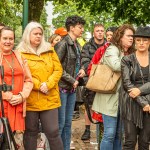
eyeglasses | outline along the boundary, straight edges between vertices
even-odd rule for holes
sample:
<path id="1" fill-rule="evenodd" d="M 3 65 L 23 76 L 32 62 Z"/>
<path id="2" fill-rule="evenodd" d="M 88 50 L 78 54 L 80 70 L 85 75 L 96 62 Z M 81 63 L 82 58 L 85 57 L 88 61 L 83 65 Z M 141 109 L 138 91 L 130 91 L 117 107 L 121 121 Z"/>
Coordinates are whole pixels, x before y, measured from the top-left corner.
<path id="1" fill-rule="evenodd" d="M 123 35 L 129 38 L 133 38 L 133 35 L 127 35 L 125 34 Z"/>
<path id="2" fill-rule="evenodd" d="M 147 38 L 137 38 L 135 39 L 136 43 L 142 43 L 140 42 L 144 43 L 148 43 L 149 39 Z"/>

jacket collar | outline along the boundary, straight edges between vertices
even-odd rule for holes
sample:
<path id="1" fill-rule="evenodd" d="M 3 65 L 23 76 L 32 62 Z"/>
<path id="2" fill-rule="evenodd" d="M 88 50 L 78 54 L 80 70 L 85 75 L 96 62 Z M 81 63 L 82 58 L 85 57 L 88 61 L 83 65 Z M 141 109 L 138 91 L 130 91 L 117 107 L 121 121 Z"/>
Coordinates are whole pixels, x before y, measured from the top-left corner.
<path id="1" fill-rule="evenodd" d="M 50 52 L 51 53 L 55 52 L 54 51 L 54 47 L 49 47 L 47 50 L 43 51 L 41 51 L 39 55 L 42 54 Z M 30 51 L 21 51 L 21 53 L 30 54 L 37 55 L 39 54 L 34 53 Z"/>
<path id="2" fill-rule="evenodd" d="M 93 37 L 89 40 L 89 44 L 90 42 L 92 46 L 93 45 L 96 49 L 104 45 L 106 42 L 105 38 L 103 43 L 99 45 L 99 47 L 97 47 L 98 43 L 97 45 L 94 39 L 94 37 Z"/>
<path id="3" fill-rule="evenodd" d="M 65 36 L 64 39 L 65 40 L 66 40 L 69 45 L 74 45 L 74 41 L 72 39 L 69 35 L 69 34 Z M 79 44 L 77 40 L 76 39 L 75 43 L 76 42 L 78 46 Z"/>

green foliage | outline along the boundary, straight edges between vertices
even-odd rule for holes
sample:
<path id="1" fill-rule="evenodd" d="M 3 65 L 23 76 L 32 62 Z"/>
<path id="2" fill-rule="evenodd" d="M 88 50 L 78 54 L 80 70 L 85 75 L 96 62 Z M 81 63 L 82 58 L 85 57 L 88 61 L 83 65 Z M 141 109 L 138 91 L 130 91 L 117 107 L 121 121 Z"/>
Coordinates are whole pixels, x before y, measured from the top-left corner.
<path id="1" fill-rule="evenodd" d="M 128 1 L 124 1 L 120 3 L 118 3 L 118 6 L 115 6 L 119 9 L 116 9 L 115 15 L 114 19 L 116 20 L 118 18 L 124 18 L 122 19 L 127 18 L 128 20 L 128 22 L 138 25 L 145 25 L 149 23 L 150 23 L 149 11 L 150 7 L 150 1 L 144 0 L 136 0 L 132 1 L 130 0 Z M 122 15 L 119 15 L 120 14 Z"/>
<path id="2" fill-rule="evenodd" d="M 11 27 L 15 30 L 19 28 L 18 27 L 22 25 L 22 17 L 23 7 L 22 3 L 23 5 L 23 0 L 0 0 L 0 18 L 1 18 L 0 22 L 1 22 Z M 41 11 L 41 15 L 39 16 L 38 16 L 40 20 L 40 22 L 45 28 L 47 25 L 46 21 L 47 17 L 46 11 L 44 6 L 43 11 Z M 29 12 L 30 14 L 30 11 Z"/>
<path id="3" fill-rule="evenodd" d="M 1 20 L 0 22 L 2 22 L 7 25 L 12 27 L 15 31 L 21 24 L 22 14 L 21 15 L 22 5 L 15 3 L 11 2 L 13 1 L 7 0 L 1 0 L 0 3 L 0 16 Z"/>
<path id="4" fill-rule="evenodd" d="M 49 1 L 58 2 L 59 4 L 63 4 L 67 1 L 65 0 L 47 0 L 45 1 Z"/>
<path id="5" fill-rule="evenodd" d="M 16 38 L 16 42 L 15 46 L 19 42 L 22 35 L 22 17 L 23 7 L 22 3 L 23 5 L 23 0 L 0 0 L 0 22 L 4 23 L 6 25 L 11 27 L 15 30 Z M 42 13 L 39 17 L 40 17 L 40 22 L 43 26 L 45 28 L 47 27 L 47 23 L 46 22 L 47 16 L 46 11 L 44 6 Z"/>
<path id="6" fill-rule="evenodd" d="M 45 30 L 46 26 L 47 28 L 47 16 L 49 15 L 47 15 L 45 7 L 44 6 L 42 13 L 40 17 L 40 22 Z"/>
<path id="7" fill-rule="evenodd" d="M 109 14 L 113 13 L 113 18 L 114 22 L 118 22 L 118 20 L 125 20 L 126 22 L 138 25 L 144 24 L 142 25 L 149 24 L 150 22 L 149 12 L 150 6 L 150 1 L 148 0 L 104 0 L 94 0 L 90 1 L 86 0 L 76 0 L 79 4 L 79 5 L 78 9 L 82 8 L 84 5 L 88 7 L 90 10 L 91 14 L 96 15 L 94 14 L 105 12 Z"/>
<path id="8" fill-rule="evenodd" d="M 60 3 L 56 1 L 53 2 L 54 8 L 53 14 L 55 17 L 52 21 L 52 22 L 56 29 L 57 28 L 63 26 L 65 26 L 65 21 L 68 16 L 74 15 L 78 15 L 83 17 L 86 21 L 85 30 L 91 32 L 92 34 L 93 29 L 93 25 L 96 23 L 100 23 L 105 25 L 105 28 L 110 27 L 108 26 L 118 25 L 123 22 L 119 21 L 121 20 L 118 20 L 118 23 L 115 23 L 112 18 L 113 14 L 114 13 L 109 14 L 105 12 L 101 12 L 96 14 L 97 15 L 91 14 L 90 10 L 86 5 L 82 5 L 82 6 L 79 10 L 79 2 L 74 1 L 70 0 L 66 0 L 64 4 L 60 4 Z M 89 1 L 87 2 L 91 3 L 93 2 Z"/>

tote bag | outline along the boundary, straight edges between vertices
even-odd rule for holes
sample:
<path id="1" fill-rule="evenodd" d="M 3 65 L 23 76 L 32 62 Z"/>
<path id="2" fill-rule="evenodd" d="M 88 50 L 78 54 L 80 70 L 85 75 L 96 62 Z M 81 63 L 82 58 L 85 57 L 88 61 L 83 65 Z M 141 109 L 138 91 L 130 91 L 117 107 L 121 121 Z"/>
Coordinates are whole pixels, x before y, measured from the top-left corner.
<path id="1" fill-rule="evenodd" d="M 93 64 L 92 67 L 88 81 L 86 85 L 86 89 L 87 88 L 90 90 L 101 93 L 107 93 L 109 94 L 116 93 L 117 83 L 119 81 L 121 74 L 120 72 L 115 72 L 107 65 L 101 63 L 99 64 Z"/>

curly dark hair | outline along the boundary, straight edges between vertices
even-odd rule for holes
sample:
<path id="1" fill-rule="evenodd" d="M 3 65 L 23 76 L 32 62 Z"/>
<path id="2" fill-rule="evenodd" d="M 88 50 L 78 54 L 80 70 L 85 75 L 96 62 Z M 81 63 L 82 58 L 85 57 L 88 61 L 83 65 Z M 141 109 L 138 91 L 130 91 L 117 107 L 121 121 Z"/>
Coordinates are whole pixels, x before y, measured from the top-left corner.
<path id="1" fill-rule="evenodd" d="M 135 30 L 133 26 L 129 24 L 124 24 L 121 26 L 115 31 L 111 40 L 111 43 L 115 45 L 119 50 L 123 50 L 123 46 L 122 45 L 121 39 L 123 36 L 126 30 L 129 29 L 133 31 L 133 35 L 135 32 Z M 128 53 L 131 53 L 135 51 L 134 44 L 134 40 L 133 43 L 131 47 L 129 48 Z"/>
<path id="2" fill-rule="evenodd" d="M 70 31 L 70 26 L 76 26 L 78 24 L 84 25 L 85 24 L 85 20 L 83 18 L 76 15 L 74 16 L 69 16 L 66 20 L 65 24 L 67 31 Z"/>

